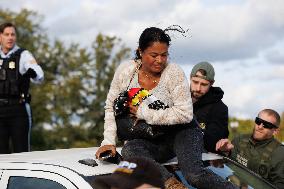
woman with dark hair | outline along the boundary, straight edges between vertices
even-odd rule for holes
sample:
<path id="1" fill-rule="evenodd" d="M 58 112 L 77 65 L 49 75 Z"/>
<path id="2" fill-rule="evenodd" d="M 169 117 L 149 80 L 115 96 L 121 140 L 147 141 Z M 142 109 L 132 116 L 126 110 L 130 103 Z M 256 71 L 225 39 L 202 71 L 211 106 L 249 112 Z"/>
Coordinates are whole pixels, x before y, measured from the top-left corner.
<path id="1" fill-rule="evenodd" d="M 137 138 L 128 140 L 122 148 L 122 154 L 123 158 L 128 158 L 137 156 L 146 157 L 153 160 L 160 169 L 166 188 L 187 188 L 181 183 L 159 163 L 164 162 L 176 156 L 177 156 L 181 170 L 186 179 L 190 184 L 199 188 L 234 188 L 234 186 L 203 167 L 201 159 L 203 144 L 202 134 L 198 126 L 192 121 L 193 117 L 192 104 L 188 82 L 182 69 L 176 64 L 168 63 L 168 52 L 171 40 L 169 36 L 164 30 L 155 27 L 151 27 L 144 30 L 139 39 L 139 46 L 136 52 L 135 60 L 120 65 L 116 71 L 110 87 L 106 102 L 105 111 L 104 138 L 101 145 L 96 154 L 97 159 L 103 152 L 110 151 L 113 156 L 116 152 L 117 125 L 113 108 L 114 102 L 120 93 L 131 88 L 141 88 L 146 89 L 155 100 L 146 101 L 140 98 L 138 105 L 128 104 L 130 114 L 140 120 L 145 120 L 146 124 L 156 125 L 170 132 L 166 132 L 162 135 L 154 139 Z"/>

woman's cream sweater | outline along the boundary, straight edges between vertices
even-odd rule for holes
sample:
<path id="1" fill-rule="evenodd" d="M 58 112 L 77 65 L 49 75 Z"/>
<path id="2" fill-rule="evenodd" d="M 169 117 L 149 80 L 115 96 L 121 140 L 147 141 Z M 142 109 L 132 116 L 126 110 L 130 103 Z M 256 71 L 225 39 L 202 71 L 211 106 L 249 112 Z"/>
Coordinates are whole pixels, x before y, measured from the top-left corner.
<path id="1" fill-rule="evenodd" d="M 142 102 L 139 106 L 136 116 L 139 119 L 145 120 L 148 124 L 163 125 L 168 127 L 175 124 L 188 123 L 192 120 L 193 116 L 192 102 L 190 93 L 189 84 L 187 80 L 183 71 L 177 64 L 169 63 L 163 71 L 159 82 L 157 86 L 149 92 L 164 103 L 169 106 L 169 108 L 156 110 L 154 109 L 150 109 L 147 104 Z M 114 75 L 106 101 L 105 110 L 104 139 L 101 145 L 116 145 L 116 133 L 117 129 L 113 109 L 113 102 L 118 96 L 121 92 L 129 89 L 135 87 L 140 87 L 138 81 L 138 75 L 136 70 L 138 66 L 138 63 L 132 60 L 132 61 L 125 63 L 120 64 Z M 132 82 L 130 81 L 133 76 Z M 130 83 L 129 88 L 127 88 Z"/>

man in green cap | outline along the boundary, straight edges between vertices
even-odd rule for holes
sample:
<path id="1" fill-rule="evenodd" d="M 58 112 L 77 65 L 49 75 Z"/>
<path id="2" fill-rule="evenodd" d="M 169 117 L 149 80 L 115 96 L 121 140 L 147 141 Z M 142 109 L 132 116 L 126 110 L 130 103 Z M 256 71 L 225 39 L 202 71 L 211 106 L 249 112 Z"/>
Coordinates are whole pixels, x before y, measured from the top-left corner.
<path id="1" fill-rule="evenodd" d="M 193 111 L 202 130 L 204 134 L 204 146 L 207 151 L 211 152 L 215 152 L 215 146 L 218 141 L 223 138 L 227 138 L 229 134 L 228 127 L 228 109 L 226 105 L 222 101 L 223 96 L 224 92 L 220 87 L 213 87 L 214 81 L 215 72 L 213 67 L 210 63 L 206 62 L 200 62 L 194 66 L 191 72 L 190 77 L 190 85 L 191 95 L 193 103 Z"/>
<path id="2" fill-rule="evenodd" d="M 278 188 L 284 189 L 284 145 L 277 141 L 274 137 L 279 131 L 280 122 L 280 118 L 279 114 L 275 111 L 271 109 L 265 109 L 260 111 L 258 115 L 255 119 L 255 125 L 252 134 L 246 135 L 241 135 L 233 139 L 232 143 L 227 139 L 222 139 L 216 143 L 216 151 L 222 151 L 228 154 L 230 158 L 236 160 L 241 164 L 247 167 L 267 180 Z"/>

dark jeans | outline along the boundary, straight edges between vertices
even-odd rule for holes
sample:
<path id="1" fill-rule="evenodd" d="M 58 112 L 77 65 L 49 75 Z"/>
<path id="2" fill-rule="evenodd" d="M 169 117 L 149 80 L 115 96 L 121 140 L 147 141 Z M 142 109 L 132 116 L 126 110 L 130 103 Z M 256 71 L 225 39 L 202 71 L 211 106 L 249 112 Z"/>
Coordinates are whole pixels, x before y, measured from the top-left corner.
<path id="1" fill-rule="evenodd" d="M 145 157 L 149 158 L 154 160 L 156 164 L 160 169 L 164 181 L 173 176 L 172 174 L 168 172 L 166 168 L 160 164 L 176 156 L 177 156 L 180 168 L 185 178 L 191 185 L 200 189 L 213 189 L 236 188 L 234 185 L 215 174 L 208 169 L 204 168 L 202 161 L 203 140 L 203 136 L 201 131 L 199 127 L 193 123 L 192 123 L 186 127 L 167 134 L 163 136 L 156 140 L 135 139 L 127 142 L 122 149 L 122 154 L 123 158 L 127 158 L 136 156 Z M 177 124 L 176 127 L 180 127 Z"/>

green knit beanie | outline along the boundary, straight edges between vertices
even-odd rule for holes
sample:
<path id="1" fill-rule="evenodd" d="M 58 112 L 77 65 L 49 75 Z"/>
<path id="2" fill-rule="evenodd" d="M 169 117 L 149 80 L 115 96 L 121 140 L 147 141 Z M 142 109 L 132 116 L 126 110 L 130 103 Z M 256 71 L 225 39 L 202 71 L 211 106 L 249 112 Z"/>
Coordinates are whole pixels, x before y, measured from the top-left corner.
<path id="1" fill-rule="evenodd" d="M 191 77 L 195 77 L 197 72 L 200 70 L 204 70 L 206 72 L 206 76 L 202 77 L 202 78 L 207 80 L 210 81 L 214 81 L 215 72 L 213 67 L 210 63 L 206 62 L 200 62 L 194 66 L 191 72 Z"/>

